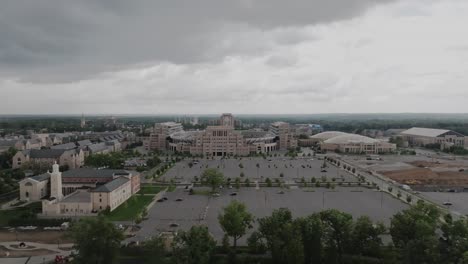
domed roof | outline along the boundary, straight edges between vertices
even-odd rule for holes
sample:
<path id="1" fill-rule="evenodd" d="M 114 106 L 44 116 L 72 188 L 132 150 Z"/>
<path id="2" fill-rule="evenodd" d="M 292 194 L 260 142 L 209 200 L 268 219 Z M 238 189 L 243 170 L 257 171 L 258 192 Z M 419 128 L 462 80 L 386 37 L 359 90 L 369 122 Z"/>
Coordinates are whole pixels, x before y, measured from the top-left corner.
<path id="1" fill-rule="evenodd" d="M 355 134 L 344 134 L 346 135 L 342 135 L 334 137 L 324 141 L 324 143 L 329 144 L 336 144 L 359 143 L 371 144 L 379 142 L 378 140 L 364 136 L 359 135 Z"/>
<path id="2" fill-rule="evenodd" d="M 325 132 L 319 133 L 310 137 L 311 138 L 313 139 L 326 140 L 339 136 L 343 135 L 347 135 L 347 133 L 338 131 L 327 131 Z"/>

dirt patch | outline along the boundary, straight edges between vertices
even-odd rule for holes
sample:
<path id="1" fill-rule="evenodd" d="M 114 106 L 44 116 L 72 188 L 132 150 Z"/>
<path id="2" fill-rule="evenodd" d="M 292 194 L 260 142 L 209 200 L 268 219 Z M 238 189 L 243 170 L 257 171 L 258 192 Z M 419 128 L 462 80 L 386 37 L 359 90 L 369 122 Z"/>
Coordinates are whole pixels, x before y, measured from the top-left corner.
<path id="1" fill-rule="evenodd" d="M 5 246 L 0 246 L 0 256 L 2 257 L 6 257 L 7 252 L 9 253 L 9 257 L 22 257 L 39 256 L 46 255 L 57 254 L 58 252 L 50 250 L 44 249 L 29 250 L 25 251 L 17 250 L 9 250 L 4 247 Z"/>
<path id="2" fill-rule="evenodd" d="M 72 241 L 66 236 L 66 232 L 60 231 L 18 231 L 17 233 L 5 230 L 0 230 L 0 242 L 16 241 L 29 242 L 33 242 L 50 244 L 63 243 L 72 243 Z"/>
<path id="3" fill-rule="evenodd" d="M 439 172 L 433 171 L 427 168 L 415 168 L 411 169 L 392 171 L 385 171 L 379 172 L 382 174 L 400 183 L 410 185 L 433 185 L 456 186 L 468 186 L 468 175 L 462 172 L 444 171 Z"/>
<path id="4" fill-rule="evenodd" d="M 442 163 L 438 161 L 413 161 L 411 162 L 407 162 L 407 164 L 414 165 L 412 166 L 423 168 L 463 168 L 467 166 L 463 164 L 451 163 Z"/>

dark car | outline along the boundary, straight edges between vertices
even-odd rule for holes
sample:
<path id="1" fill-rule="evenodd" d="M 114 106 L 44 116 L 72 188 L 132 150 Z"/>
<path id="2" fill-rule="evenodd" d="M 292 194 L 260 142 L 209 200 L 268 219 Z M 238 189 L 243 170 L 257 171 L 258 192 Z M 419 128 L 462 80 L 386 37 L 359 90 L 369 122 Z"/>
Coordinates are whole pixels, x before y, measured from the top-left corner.
<path id="1" fill-rule="evenodd" d="M 179 202 L 182 201 L 184 200 L 181 198 L 178 198 L 175 200 Z"/>
<path id="2" fill-rule="evenodd" d="M 236 196 L 237 194 L 238 193 L 234 192 L 230 194 L 232 196 Z"/>

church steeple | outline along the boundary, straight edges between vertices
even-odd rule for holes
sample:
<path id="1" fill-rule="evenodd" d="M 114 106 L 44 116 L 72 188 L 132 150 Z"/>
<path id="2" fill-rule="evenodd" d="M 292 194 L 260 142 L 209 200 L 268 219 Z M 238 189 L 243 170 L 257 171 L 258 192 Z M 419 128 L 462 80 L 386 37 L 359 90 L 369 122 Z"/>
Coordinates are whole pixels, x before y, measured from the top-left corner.
<path id="1" fill-rule="evenodd" d="M 86 122 L 85 117 L 83 112 L 81 119 L 81 123 L 80 124 L 81 128 L 84 128 L 86 126 Z"/>
<path id="2" fill-rule="evenodd" d="M 59 169 L 59 165 L 55 162 L 53 165 L 52 173 L 50 173 L 50 179 L 51 187 L 50 185 L 51 193 L 51 197 L 52 197 L 56 198 L 59 202 L 63 197 L 62 188 L 62 177 L 61 173 Z"/>

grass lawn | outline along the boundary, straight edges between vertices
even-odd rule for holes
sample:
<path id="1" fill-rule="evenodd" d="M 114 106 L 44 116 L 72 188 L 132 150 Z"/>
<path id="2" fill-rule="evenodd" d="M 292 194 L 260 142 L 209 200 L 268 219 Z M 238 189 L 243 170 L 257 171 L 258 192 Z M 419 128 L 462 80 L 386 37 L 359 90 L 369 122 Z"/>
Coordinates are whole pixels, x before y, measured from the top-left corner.
<path id="1" fill-rule="evenodd" d="M 111 221 L 129 221 L 134 220 L 137 215 L 142 212 L 143 209 L 153 200 L 154 196 L 135 195 L 129 199 L 123 204 L 106 216 Z"/>
<path id="2" fill-rule="evenodd" d="M 138 194 L 156 194 L 165 189 L 167 187 L 159 186 L 141 186 L 140 191 L 139 190 Z"/>
<path id="3" fill-rule="evenodd" d="M 12 219 L 19 217 L 24 214 L 30 212 L 37 213 L 41 212 L 41 202 L 36 202 L 28 205 L 24 207 L 11 210 L 0 210 L 0 226 L 8 226 L 8 222 Z"/>

